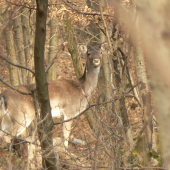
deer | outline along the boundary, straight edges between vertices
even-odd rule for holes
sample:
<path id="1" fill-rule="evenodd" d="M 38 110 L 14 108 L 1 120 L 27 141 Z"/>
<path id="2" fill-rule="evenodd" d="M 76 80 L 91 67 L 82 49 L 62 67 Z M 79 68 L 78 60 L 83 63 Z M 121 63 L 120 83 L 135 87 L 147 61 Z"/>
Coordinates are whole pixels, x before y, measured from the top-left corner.
<path id="1" fill-rule="evenodd" d="M 76 81 L 64 79 L 59 79 L 48 82 L 49 93 L 51 108 L 51 113 L 53 118 L 58 117 L 64 116 L 64 120 L 70 119 L 76 116 L 80 113 L 85 110 L 88 104 L 91 97 L 95 91 L 98 81 L 98 77 L 102 61 L 102 49 L 95 47 L 90 49 L 86 51 L 87 59 L 86 64 L 83 76 Z M 33 95 L 29 95 L 33 91 L 34 84 L 27 85 L 20 85 L 15 87 L 15 89 L 9 88 L 4 91 L 0 94 L 0 137 L 4 136 L 5 132 L 14 136 L 19 136 L 30 124 L 35 118 L 35 111 L 34 100 Z M 72 121 L 68 121 L 63 123 L 63 131 L 64 143 L 65 147 L 68 147 L 68 141 L 71 130 Z M 25 92 L 26 94 L 19 92 L 19 90 Z"/>

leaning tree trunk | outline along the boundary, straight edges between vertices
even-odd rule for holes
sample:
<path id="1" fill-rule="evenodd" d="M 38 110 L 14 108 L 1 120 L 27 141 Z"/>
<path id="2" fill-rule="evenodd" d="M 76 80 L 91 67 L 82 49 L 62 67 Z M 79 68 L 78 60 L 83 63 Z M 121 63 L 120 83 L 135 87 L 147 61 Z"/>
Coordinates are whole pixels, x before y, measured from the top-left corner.
<path id="1" fill-rule="evenodd" d="M 35 69 L 36 88 L 37 88 L 38 99 L 40 107 L 40 121 L 38 127 L 38 133 L 41 145 L 42 153 L 42 159 L 43 169 L 53 170 L 57 169 L 56 165 L 56 161 L 53 148 L 53 141 L 52 134 L 53 122 L 51 114 L 51 109 L 49 100 L 48 85 L 46 78 L 45 70 L 44 65 L 44 53 L 45 49 L 46 29 L 47 10 L 48 6 L 48 0 L 44 0 L 44 1 L 37 0 L 36 21 L 35 45 L 34 55 Z"/>
<path id="2" fill-rule="evenodd" d="M 70 18 L 69 20 L 69 15 L 67 12 L 66 26 L 67 24 L 67 31 L 66 29 L 67 33 L 68 45 L 68 50 L 71 55 L 73 62 L 74 69 L 76 74 L 77 78 L 80 78 L 83 74 L 83 66 L 82 68 L 83 64 L 81 62 L 81 58 L 78 52 L 77 46 L 77 42 L 75 40 L 74 35 L 74 31 L 73 26 L 71 20 Z"/>

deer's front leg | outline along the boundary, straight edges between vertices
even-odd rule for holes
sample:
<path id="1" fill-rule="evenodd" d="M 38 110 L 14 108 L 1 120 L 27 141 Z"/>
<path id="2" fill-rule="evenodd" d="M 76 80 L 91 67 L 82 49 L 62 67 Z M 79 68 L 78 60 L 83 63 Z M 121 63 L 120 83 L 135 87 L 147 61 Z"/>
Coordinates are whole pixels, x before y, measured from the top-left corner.
<path id="1" fill-rule="evenodd" d="M 13 130 L 13 124 L 10 116 L 8 113 L 4 115 L 1 120 L 1 123 L 0 128 L 4 131 L 0 131 L 0 137 L 3 137 L 6 142 L 9 143 L 11 142 L 11 137 L 6 135 L 5 132 L 9 133 L 13 131 L 10 130 Z"/>
<path id="2" fill-rule="evenodd" d="M 68 141 L 71 130 L 72 120 L 71 121 L 65 122 L 63 125 L 63 132 L 64 140 L 64 144 L 67 148 L 68 146 Z M 65 115 L 64 118 L 64 120 L 67 120 L 68 119 Z"/>

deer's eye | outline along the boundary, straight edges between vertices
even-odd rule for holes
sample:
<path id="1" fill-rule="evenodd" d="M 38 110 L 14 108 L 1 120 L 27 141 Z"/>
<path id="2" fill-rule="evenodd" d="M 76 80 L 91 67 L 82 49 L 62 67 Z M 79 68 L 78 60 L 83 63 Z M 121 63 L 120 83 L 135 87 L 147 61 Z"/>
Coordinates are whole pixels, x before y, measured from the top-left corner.
<path id="1" fill-rule="evenodd" d="M 91 58 L 91 55 L 89 51 L 87 54 L 88 59 L 89 58 Z"/>

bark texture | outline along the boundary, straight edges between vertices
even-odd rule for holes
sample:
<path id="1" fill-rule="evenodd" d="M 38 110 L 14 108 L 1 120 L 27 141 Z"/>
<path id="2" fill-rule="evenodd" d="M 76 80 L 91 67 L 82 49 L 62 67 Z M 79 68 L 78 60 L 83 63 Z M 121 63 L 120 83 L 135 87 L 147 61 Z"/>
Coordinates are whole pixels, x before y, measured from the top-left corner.
<path id="1" fill-rule="evenodd" d="M 15 39 L 16 51 L 17 49 L 16 54 L 17 56 L 20 64 L 24 66 L 26 65 L 25 55 L 24 48 L 23 32 L 22 30 L 21 17 L 19 14 L 18 12 L 18 17 L 17 15 L 14 21 L 14 35 Z M 26 70 L 24 69 L 19 69 L 20 71 L 20 83 L 22 84 L 26 84 Z"/>
<path id="2" fill-rule="evenodd" d="M 57 18 L 55 19 L 51 19 L 50 24 L 50 38 L 51 36 L 50 41 L 49 56 L 49 62 L 54 58 L 57 53 L 58 49 L 59 38 L 58 33 L 57 22 Z M 50 69 L 49 72 L 48 76 L 48 80 L 54 80 L 56 79 L 57 63 L 55 60 L 54 63 Z"/>
<path id="3" fill-rule="evenodd" d="M 11 62 L 16 63 L 17 63 L 17 59 L 15 51 L 14 39 L 13 35 L 12 26 L 9 22 L 8 25 L 4 31 L 5 32 L 5 36 L 7 48 L 8 56 Z M 12 86 L 20 85 L 19 84 L 19 79 L 18 72 L 18 68 L 14 66 L 10 65 L 9 64 L 10 76 L 10 82 Z M 7 10 L 4 14 L 4 19 L 9 17 L 8 12 Z"/>
<path id="4" fill-rule="evenodd" d="M 76 74 L 77 78 L 80 78 L 83 74 L 83 69 L 80 56 L 79 56 L 76 44 L 78 42 L 76 42 L 74 37 L 73 34 L 74 36 L 74 31 L 73 26 L 71 20 L 72 19 L 68 19 L 69 18 L 69 14 L 67 14 L 67 21 L 66 23 L 67 27 L 68 44 L 68 48 L 69 52 L 71 55 L 73 62 L 74 69 Z"/>
<path id="5" fill-rule="evenodd" d="M 42 153 L 42 160 L 43 168 L 45 169 L 52 170 L 56 169 L 55 156 L 53 150 L 53 146 L 52 133 L 51 131 L 53 127 L 53 122 L 51 114 L 51 109 L 49 100 L 48 85 L 46 78 L 45 70 L 44 65 L 44 52 L 45 48 L 46 28 L 47 10 L 48 4 L 48 0 L 44 0 L 44 1 L 37 0 L 36 20 L 36 24 L 35 45 L 34 57 L 35 67 L 35 73 L 36 85 L 38 97 L 38 99 L 40 107 L 40 120 L 38 128 L 38 132 L 41 145 Z"/>
<path id="6" fill-rule="evenodd" d="M 32 68 L 33 62 L 30 51 L 31 51 L 30 48 L 31 50 L 30 46 L 31 48 L 31 39 L 33 39 L 33 38 L 30 33 L 29 17 L 30 14 L 29 13 L 28 9 L 22 9 L 22 16 L 21 16 L 23 35 L 24 45 L 25 57 L 26 63 L 25 63 L 27 67 L 28 67 Z M 32 83 L 32 73 L 29 72 L 29 71 L 25 71 L 27 72 L 26 77 L 26 83 L 28 84 Z"/>

